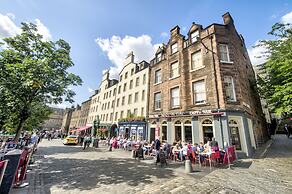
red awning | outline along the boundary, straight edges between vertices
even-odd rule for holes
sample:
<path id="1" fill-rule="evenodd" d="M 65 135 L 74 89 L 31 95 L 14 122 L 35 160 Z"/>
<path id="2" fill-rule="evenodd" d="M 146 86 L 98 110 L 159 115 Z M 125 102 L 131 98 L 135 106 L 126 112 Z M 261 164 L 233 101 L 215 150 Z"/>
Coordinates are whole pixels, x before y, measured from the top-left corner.
<path id="1" fill-rule="evenodd" d="M 78 132 L 86 130 L 92 127 L 90 126 L 84 126 L 77 129 Z"/>

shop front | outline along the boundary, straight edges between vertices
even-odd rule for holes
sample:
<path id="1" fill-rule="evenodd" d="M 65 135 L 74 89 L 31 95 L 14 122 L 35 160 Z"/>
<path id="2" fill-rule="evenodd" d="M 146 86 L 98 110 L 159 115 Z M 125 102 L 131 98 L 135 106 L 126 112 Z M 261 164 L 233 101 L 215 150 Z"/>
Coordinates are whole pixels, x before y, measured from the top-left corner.
<path id="1" fill-rule="evenodd" d="M 117 130 L 118 136 L 119 136 L 123 138 L 129 138 L 136 141 L 139 140 L 145 140 L 146 138 L 146 134 L 147 126 L 146 122 L 142 121 L 136 122 L 138 121 L 130 121 L 128 122 L 119 122 L 118 125 L 118 132 Z"/>
<path id="2" fill-rule="evenodd" d="M 234 145 L 237 151 L 245 153 L 247 155 L 251 155 L 252 151 L 255 146 L 255 141 L 253 133 L 253 128 L 250 116 L 242 111 L 220 111 L 205 110 L 201 111 L 183 112 L 157 115 L 150 115 L 148 121 L 148 140 L 152 142 L 155 138 L 155 130 L 158 126 L 160 129 L 159 139 L 162 141 L 166 141 L 171 144 L 181 141 L 181 142 L 192 143 L 205 143 L 213 138 L 215 138 L 221 148 L 224 144 L 225 141 L 229 145 Z"/>

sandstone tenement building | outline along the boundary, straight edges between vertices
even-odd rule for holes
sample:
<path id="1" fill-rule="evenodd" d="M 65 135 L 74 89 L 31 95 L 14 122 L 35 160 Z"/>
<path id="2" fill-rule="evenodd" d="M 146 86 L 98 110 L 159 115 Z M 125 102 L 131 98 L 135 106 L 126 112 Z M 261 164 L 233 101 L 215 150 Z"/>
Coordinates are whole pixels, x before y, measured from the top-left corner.
<path id="1" fill-rule="evenodd" d="M 256 91 L 255 80 L 255 75 L 245 45 L 243 37 L 237 32 L 232 17 L 228 12 L 223 15 L 224 24 L 212 24 L 204 28 L 201 25 L 193 23 L 188 33 L 188 38 L 180 34 L 180 28 L 177 26 L 170 31 L 171 35 L 167 44 L 162 46 L 158 49 L 154 58 L 150 63 L 149 120 L 148 118 L 149 125 L 148 136 L 151 141 L 158 137 L 171 143 L 179 140 L 199 143 L 215 137 L 221 148 L 224 141 L 230 145 L 235 145 L 238 151 L 250 156 L 258 145 L 266 140 L 267 136 L 263 114 L 261 108 L 260 101 Z"/>

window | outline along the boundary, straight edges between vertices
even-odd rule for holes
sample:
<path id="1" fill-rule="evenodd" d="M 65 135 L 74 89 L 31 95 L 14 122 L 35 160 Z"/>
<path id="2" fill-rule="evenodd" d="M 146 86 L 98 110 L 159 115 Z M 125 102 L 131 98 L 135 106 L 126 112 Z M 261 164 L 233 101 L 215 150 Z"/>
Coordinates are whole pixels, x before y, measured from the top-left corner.
<path id="1" fill-rule="evenodd" d="M 146 100 L 145 99 L 145 90 L 142 90 L 142 101 Z"/>
<path id="2" fill-rule="evenodd" d="M 146 83 L 146 74 L 144 74 L 143 77 L 143 85 L 147 84 Z"/>
<path id="3" fill-rule="evenodd" d="M 170 66 L 170 78 L 174 78 L 179 76 L 179 69 L 178 62 L 174 62 L 176 63 L 172 63 Z"/>
<path id="4" fill-rule="evenodd" d="M 131 75 L 135 74 L 134 73 L 134 68 L 132 68 L 131 71 Z"/>
<path id="5" fill-rule="evenodd" d="M 113 91 L 113 96 L 117 95 L 116 94 L 116 87 Z"/>
<path id="6" fill-rule="evenodd" d="M 129 90 L 130 89 L 134 88 L 133 87 L 133 80 L 130 80 Z"/>
<path id="7" fill-rule="evenodd" d="M 161 108 L 161 92 L 157 93 L 155 93 L 154 96 L 154 103 L 155 101 L 154 108 L 156 110 L 160 110 Z"/>
<path id="8" fill-rule="evenodd" d="M 123 96 L 122 99 L 121 105 L 124 105 L 125 101 L 125 96 Z"/>
<path id="9" fill-rule="evenodd" d="M 116 112 L 115 115 L 115 122 L 117 120 L 118 116 L 118 112 Z"/>
<path id="10" fill-rule="evenodd" d="M 123 118 L 123 113 L 125 112 L 121 111 L 120 114 L 120 118 Z"/>
<path id="11" fill-rule="evenodd" d="M 136 87 L 139 86 L 139 77 L 137 77 L 136 80 Z"/>
<path id="12" fill-rule="evenodd" d="M 180 105 L 180 100 L 179 87 L 178 87 L 171 89 L 171 107 L 174 108 L 179 107 Z"/>
<path id="13" fill-rule="evenodd" d="M 109 93 L 109 99 L 111 96 L 111 90 Z"/>
<path id="14" fill-rule="evenodd" d="M 125 78 L 126 80 L 128 76 L 128 72 L 126 72 L 125 74 Z"/>
<path id="15" fill-rule="evenodd" d="M 227 44 L 219 44 L 219 48 L 221 61 L 226 62 L 230 62 L 230 60 L 228 46 Z"/>
<path id="16" fill-rule="evenodd" d="M 161 52 L 157 54 L 156 57 L 156 62 L 160 62 L 162 59 L 162 53 Z"/>
<path id="17" fill-rule="evenodd" d="M 123 89 L 124 93 L 126 90 L 126 88 L 127 84 L 125 82 Z"/>
<path id="18" fill-rule="evenodd" d="M 138 114 L 138 110 L 139 109 L 135 108 L 133 113 L 136 117 Z"/>
<path id="19" fill-rule="evenodd" d="M 171 54 L 173 54 L 177 52 L 177 43 L 175 43 L 171 45 Z"/>
<path id="20" fill-rule="evenodd" d="M 108 121 L 108 114 L 106 114 L 106 121 Z"/>
<path id="21" fill-rule="evenodd" d="M 119 101 L 120 99 L 118 97 L 116 107 L 120 106 L 119 105 Z"/>
<path id="22" fill-rule="evenodd" d="M 206 103 L 204 102 L 206 102 L 206 98 L 205 81 L 203 80 L 196 82 L 193 83 L 193 92 L 194 104 Z"/>
<path id="23" fill-rule="evenodd" d="M 131 111 L 129 110 L 127 110 L 127 116 L 129 117 L 131 115 Z"/>
<path id="24" fill-rule="evenodd" d="M 202 56 L 201 51 L 198 51 L 194 53 L 191 55 L 191 70 L 197 69 L 203 66 L 202 61 Z"/>
<path id="25" fill-rule="evenodd" d="M 134 101 L 135 103 L 138 102 L 138 92 L 135 93 Z"/>
<path id="26" fill-rule="evenodd" d="M 103 99 L 107 98 L 106 97 L 106 93 L 104 93 L 104 98 Z"/>
<path id="27" fill-rule="evenodd" d="M 108 102 L 107 109 L 111 108 L 110 107 L 110 102 Z"/>
<path id="28" fill-rule="evenodd" d="M 112 121 L 113 117 L 113 113 L 111 113 L 110 116 L 110 121 Z"/>
<path id="29" fill-rule="evenodd" d="M 120 81 L 122 81 L 122 74 L 120 77 Z"/>
<path id="30" fill-rule="evenodd" d="M 230 76 L 224 76 L 224 85 L 225 93 L 227 101 L 236 101 L 235 89 L 234 88 L 233 78 Z"/>
<path id="31" fill-rule="evenodd" d="M 141 110 L 141 116 L 144 116 L 144 107 L 142 107 Z"/>
<path id="32" fill-rule="evenodd" d="M 119 86 L 118 90 L 118 94 L 120 94 L 121 90 L 121 86 Z"/>
<path id="33" fill-rule="evenodd" d="M 131 104 L 132 102 L 132 97 L 131 93 L 128 97 L 128 104 Z"/>
<path id="34" fill-rule="evenodd" d="M 161 83 L 161 69 L 157 70 L 155 72 L 155 82 L 154 83 L 156 84 Z"/>
<path id="35" fill-rule="evenodd" d="M 112 104 L 112 108 L 114 108 L 114 105 L 115 101 L 113 99 Z"/>
<path id="36" fill-rule="evenodd" d="M 193 43 L 197 41 L 199 36 L 199 31 L 197 30 L 191 33 L 191 43 Z"/>

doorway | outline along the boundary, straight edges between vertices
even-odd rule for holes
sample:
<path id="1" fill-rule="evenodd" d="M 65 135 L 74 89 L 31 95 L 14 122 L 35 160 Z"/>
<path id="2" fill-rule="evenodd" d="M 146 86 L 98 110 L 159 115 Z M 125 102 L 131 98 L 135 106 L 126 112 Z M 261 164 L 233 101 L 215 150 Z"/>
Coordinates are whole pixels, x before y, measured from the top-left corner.
<path id="1" fill-rule="evenodd" d="M 213 129 L 213 125 L 212 120 L 208 119 L 205 119 L 202 123 L 203 140 L 204 143 L 207 143 L 207 141 L 211 141 L 214 136 Z"/>
<path id="2" fill-rule="evenodd" d="M 155 128 L 150 128 L 150 142 L 155 141 Z"/>
<path id="3" fill-rule="evenodd" d="M 232 145 L 234 145 L 236 149 L 236 150 L 240 150 L 242 149 L 241 144 L 240 138 L 239 129 L 238 123 L 234 120 L 230 120 L 229 123 L 230 132 L 231 136 Z"/>

